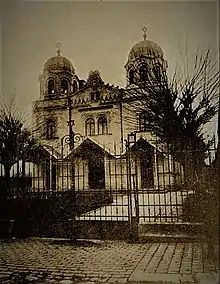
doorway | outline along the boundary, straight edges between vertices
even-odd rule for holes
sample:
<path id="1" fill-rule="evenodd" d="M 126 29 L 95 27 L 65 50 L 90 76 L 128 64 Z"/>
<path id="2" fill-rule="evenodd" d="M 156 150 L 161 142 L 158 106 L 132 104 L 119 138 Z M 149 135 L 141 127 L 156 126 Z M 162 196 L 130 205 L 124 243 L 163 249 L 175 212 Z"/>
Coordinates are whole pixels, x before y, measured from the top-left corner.
<path id="1" fill-rule="evenodd" d="M 100 156 L 96 155 L 98 156 L 92 156 L 89 158 L 88 169 L 88 174 L 89 188 L 92 189 L 104 189 L 105 187 L 105 173 L 104 160 L 104 156 Z"/>
<path id="2" fill-rule="evenodd" d="M 154 183 L 153 172 L 153 156 L 152 151 L 144 151 L 140 157 L 141 175 L 141 182 L 142 188 L 153 188 Z"/>

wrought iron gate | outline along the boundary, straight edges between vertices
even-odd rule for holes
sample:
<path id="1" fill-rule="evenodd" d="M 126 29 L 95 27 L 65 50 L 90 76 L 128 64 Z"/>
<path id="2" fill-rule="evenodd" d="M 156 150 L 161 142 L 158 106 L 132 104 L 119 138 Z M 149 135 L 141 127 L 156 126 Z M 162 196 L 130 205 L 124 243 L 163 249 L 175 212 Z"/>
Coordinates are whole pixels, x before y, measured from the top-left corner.
<path id="1" fill-rule="evenodd" d="M 169 153 L 169 149 L 147 140 L 142 137 L 137 138 L 136 133 L 130 133 L 127 138 L 125 152 L 111 151 L 94 143 L 89 139 L 84 139 L 82 143 L 72 151 L 66 151 L 58 147 L 54 149 L 41 149 L 38 160 L 36 156 L 33 162 L 25 162 L 25 167 L 18 164 L 15 165 L 11 172 L 11 176 L 7 191 L 8 208 L 13 208 L 12 212 L 7 213 L 16 216 L 16 210 L 27 212 L 24 206 L 37 209 L 30 212 L 31 219 L 37 227 L 43 226 L 39 234 L 57 235 L 58 228 L 54 234 L 53 228 L 63 223 L 71 224 L 68 228 L 72 230 L 71 237 L 100 238 L 128 238 L 137 236 L 139 224 L 152 223 L 169 224 L 191 222 L 202 222 L 205 217 L 201 215 L 202 207 L 207 206 L 206 200 L 213 197 L 202 186 L 202 180 L 209 190 L 215 189 L 216 185 L 214 176 L 217 167 L 215 146 L 207 152 L 208 164 L 200 166 L 199 185 L 194 179 L 191 183 L 187 182 L 185 171 L 186 161 L 177 160 Z M 0 182 L 4 183 L 3 171 L 1 166 L 2 175 Z M 64 232 L 60 230 L 61 237 Z M 26 170 L 21 174 L 21 169 Z"/>

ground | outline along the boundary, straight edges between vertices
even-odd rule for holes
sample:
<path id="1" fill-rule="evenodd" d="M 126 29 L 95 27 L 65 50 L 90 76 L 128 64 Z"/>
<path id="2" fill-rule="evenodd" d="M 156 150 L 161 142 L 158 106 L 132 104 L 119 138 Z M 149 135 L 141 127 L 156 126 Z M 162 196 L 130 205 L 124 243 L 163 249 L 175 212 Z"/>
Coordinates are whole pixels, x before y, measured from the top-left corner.
<path id="1" fill-rule="evenodd" d="M 35 283 L 39 284 L 46 283 L 61 283 L 59 284 L 84 283 L 90 284 L 99 283 L 196 283 L 217 283 L 217 270 L 218 272 L 217 249 L 212 259 L 207 260 L 207 246 L 205 242 L 175 243 L 161 243 L 157 242 L 139 243 L 129 243 L 122 241 L 78 241 L 76 245 L 68 241 L 55 239 L 31 238 L 33 239 L 1 241 L 0 248 L 0 283 L 4 284 L 8 283 Z"/>

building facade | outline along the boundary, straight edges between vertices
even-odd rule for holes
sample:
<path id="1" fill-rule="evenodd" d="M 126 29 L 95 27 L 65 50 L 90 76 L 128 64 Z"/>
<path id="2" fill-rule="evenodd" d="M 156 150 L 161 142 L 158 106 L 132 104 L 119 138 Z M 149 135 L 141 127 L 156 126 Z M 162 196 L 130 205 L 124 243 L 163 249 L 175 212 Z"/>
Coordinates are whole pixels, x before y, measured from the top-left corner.
<path id="1" fill-rule="evenodd" d="M 120 88 L 104 82 L 98 70 L 90 71 L 87 79 L 83 80 L 78 77 L 74 67 L 70 60 L 62 56 L 58 47 L 57 55 L 47 60 L 39 79 L 40 83 L 40 98 L 33 102 L 33 122 L 35 134 L 40 143 L 49 154 L 51 163 L 48 170 L 42 169 L 42 176 L 41 185 L 42 189 L 52 189 L 64 190 L 71 187 L 71 180 L 73 175 L 76 189 L 111 189 L 122 190 L 126 188 L 128 182 L 127 163 L 128 148 L 125 140 L 129 137 L 135 140 L 130 144 L 129 156 L 130 162 L 130 173 L 133 178 L 131 182 L 134 187 L 153 189 L 163 188 L 173 182 L 167 177 L 160 179 L 160 171 L 168 173 L 172 171 L 172 163 L 169 157 L 162 152 L 155 143 L 157 137 L 148 130 L 148 121 L 144 112 L 138 106 L 138 99 L 133 91 L 143 83 L 159 76 L 166 80 L 167 63 L 162 50 L 155 42 L 148 40 L 144 33 L 144 39 L 133 46 L 128 55 L 128 59 L 125 65 L 126 77 L 126 88 Z M 69 161 L 71 157 L 74 167 L 74 173 L 70 170 L 68 162 L 60 166 L 58 159 Z M 73 145 L 66 143 L 68 139 L 74 133 L 75 140 Z"/>

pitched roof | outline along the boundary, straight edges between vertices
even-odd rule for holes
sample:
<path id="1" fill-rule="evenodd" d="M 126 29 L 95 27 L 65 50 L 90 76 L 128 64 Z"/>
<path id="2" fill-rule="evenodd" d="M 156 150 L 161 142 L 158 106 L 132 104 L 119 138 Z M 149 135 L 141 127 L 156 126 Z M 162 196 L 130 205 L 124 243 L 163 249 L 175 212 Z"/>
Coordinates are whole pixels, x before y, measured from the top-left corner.
<path id="1" fill-rule="evenodd" d="M 146 137 L 142 136 L 140 136 L 136 142 L 130 147 L 131 151 L 134 151 L 141 150 L 142 147 L 151 146 L 149 147 L 153 148 L 160 153 L 165 157 L 167 158 L 168 157 L 165 153 L 165 151 L 162 151 L 164 150 L 160 148 L 161 145 L 160 144 L 155 141 L 157 140 L 150 140 Z M 126 152 L 125 150 L 125 152 L 124 155 Z"/>
<path id="2" fill-rule="evenodd" d="M 91 155 L 91 152 L 96 154 L 97 155 L 107 155 L 113 157 L 114 157 L 114 155 L 110 150 L 105 148 L 104 146 L 99 143 L 98 143 L 91 138 L 88 138 L 88 137 L 84 140 L 75 148 L 65 157 L 65 159 L 70 157 L 71 156 L 77 156 L 86 157 Z"/>

